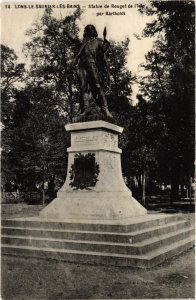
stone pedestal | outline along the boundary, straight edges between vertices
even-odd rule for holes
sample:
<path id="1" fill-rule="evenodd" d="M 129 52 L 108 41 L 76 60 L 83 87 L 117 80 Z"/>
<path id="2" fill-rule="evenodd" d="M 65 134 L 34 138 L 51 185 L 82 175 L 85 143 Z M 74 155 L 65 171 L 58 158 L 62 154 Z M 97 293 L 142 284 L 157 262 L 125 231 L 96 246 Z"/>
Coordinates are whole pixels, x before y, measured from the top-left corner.
<path id="1" fill-rule="evenodd" d="M 65 183 L 58 193 L 57 198 L 50 203 L 39 215 L 43 218 L 58 218 L 68 220 L 108 220 L 121 220 L 135 216 L 147 215 L 146 209 L 133 198 L 131 192 L 124 183 L 121 170 L 121 158 L 120 160 L 121 151 L 118 147 L 118 136 L 123 130 L 123 128 L 105 121 L 90 121 L 92 122 L 75 123 L 66 125 L 66 130 L 71 132 L 71 147 L 67 149 L 69 154 L 68 159 L 68 164 L 67 175 Z"/>

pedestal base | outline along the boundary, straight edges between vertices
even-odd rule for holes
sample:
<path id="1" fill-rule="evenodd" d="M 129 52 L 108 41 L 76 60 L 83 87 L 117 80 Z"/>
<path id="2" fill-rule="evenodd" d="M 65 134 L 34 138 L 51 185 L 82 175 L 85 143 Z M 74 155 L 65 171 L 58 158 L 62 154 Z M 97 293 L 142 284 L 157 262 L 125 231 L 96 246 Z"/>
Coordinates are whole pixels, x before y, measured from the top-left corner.
<path id="1" fill-rule="evenodd" d="M 61 191 L 56 199 L 43 210 L 40 215 L 47 218 L 56 218 L 75 219 L 98 220 L 108 220 L 123 219 L 128 218 L 134 216 L 138 216 L 142 215 L 147 214 L 146 209 L 142 206 L 133 198 L 129 192 L 97 192 L 77 192 L 74 194 L 66 192 Z"/>
<path id="2" fill-rule="evenodd" d="M 147 210 L 133 198 L 131 192 L 125 184 L 122 176 L 120 155 L 121 151 L 118 147 L 118 134 L 122 132 L 122 128 L 116 125 L 103 121 L 88 122 L 71 124 L 66 126 L 66 130 L 71 131 L 71 146 L 68 150 L 69 154 L 67 175 L 65 184 L 58 193 L 57 198 L 50 203 L 40 214 L 42 218 L 81 219 L 92 220 L 112 220 L 116 219 L 122 220 L 129 217 L 147 215 Z"/>

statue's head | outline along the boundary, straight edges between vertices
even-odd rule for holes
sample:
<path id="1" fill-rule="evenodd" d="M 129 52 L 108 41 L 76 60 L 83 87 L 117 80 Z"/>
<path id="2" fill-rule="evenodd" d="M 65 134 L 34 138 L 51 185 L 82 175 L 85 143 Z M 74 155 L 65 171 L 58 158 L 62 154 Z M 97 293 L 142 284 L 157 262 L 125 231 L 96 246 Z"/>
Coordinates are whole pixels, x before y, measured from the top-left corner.
<path id="1" fill-rule="evenodd" d="M 87 25 L 84 29 L 83 37 L 86 38 L 94 38 L 98 36 L 96 29 L 94 25 Z"/>

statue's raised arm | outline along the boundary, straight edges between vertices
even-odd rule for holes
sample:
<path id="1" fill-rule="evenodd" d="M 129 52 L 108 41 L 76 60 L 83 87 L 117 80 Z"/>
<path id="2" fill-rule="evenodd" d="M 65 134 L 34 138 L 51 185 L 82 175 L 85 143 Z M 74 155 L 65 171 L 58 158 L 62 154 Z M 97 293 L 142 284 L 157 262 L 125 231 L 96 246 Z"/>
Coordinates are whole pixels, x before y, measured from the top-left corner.
<path id="1" fill-rule="evenodd" d="M 80 41 L 78 37 L 77 37 L 73 34 L 67 29 L 65 24 L 63 22 L 64 27 L 63 25 L 63 34 L 65 34 L 70 41 L 79 46 L 81 46 L 82 42 Z"/>

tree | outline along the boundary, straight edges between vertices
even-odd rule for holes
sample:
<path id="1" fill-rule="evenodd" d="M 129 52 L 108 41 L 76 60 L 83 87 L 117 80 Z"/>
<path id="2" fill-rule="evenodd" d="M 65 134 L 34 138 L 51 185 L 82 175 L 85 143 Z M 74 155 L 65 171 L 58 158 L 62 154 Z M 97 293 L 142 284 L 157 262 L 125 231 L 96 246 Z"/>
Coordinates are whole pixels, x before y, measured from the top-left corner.
<path id="1" fill-rule="evenodd" d="M 8 47 L 4 45 L 1 45 L 1 114 L 2 130 L 1 134 L 2 160 L 2 191 L 4 191 L 6 183 L 12 179 L 13 175 L 11 166 L 9 162 L 9 157 L 11 150 L 11 143 L 13 135 L 13 113 L 16 105 L 15 100 L 15 96 L 19 89 L 20 82 L 24 79 L 25 71 L 24 64 L 17 64 L 17 57 L 13 50 Z"/>
<path id="2" fill-rule="evenodd" d="M 12 150 L 9 155 L 9 160 L 13 171 L 15 183 L 17 187 L 24 191 L 34 191 L 37 185 L 43 186 L 44 182 L 48 182 L 51 194 L 54 197 L 56 187 L 60 187 L 64 181 L 66 166 L 67 162 L 66 157 L 67 140 L 64 128 L 64 118 L 60 117 L 48 104 L 48 98 L 51 98 L 50 90 L 29 86 L 17 95 L 17 103 L 13 117 L 14 125 L 11 148 Z"/>
<path id="3" fill-rule="evenodd" d="M 31 39 L 31 41 L 25 44 L 24 49 L 26 55 L 30 55 L 32 61 L 30 73 L 31 80 L 35 86 L 40 85 L 50 90 L 55 98 L 56 108 L 60 113 L 64 113 L 69 121 L 71 121 L 78 108 L 79 90 L 77 75 L 73 70 L 74 70 L 72 63 L 75 55 L 79 49 L 76 45 L 69 40 L 63 32 L 63 27 L 66 26 L 73 34 L 77 36 L 79 30 L 76 21 L 80 16 L 81 13 L 79 9 L 74 12 L 73 15 L 66 17 L 63 21 L 55 19 L 52 15 L 52 9 L 46 9 L 45 13 L 39 21 L 35 23 L 32 29 L 28 30 L 27 34 Z"/>
<path id="4" fill-rule="evenodd" d="M 144 31 L 144 36 L 153 36 L 156 38 L 153 49 L 146 56 L 147 63 L 143 67 L 150 73 L 142 78 L 140 85 L 141 94 L 154 105 L 154 109 L 159 116 L 158 120 L 163 130 L 158 142 L 158 152 L 157 154 L 159 166 L 159 173 L 163 182 L 171 184 L 171 200 L 176 200 L 179 195 L 179 184 L 183 185 L 193 176 L 194 158 L 194 66 L 194 1 L 153 1 L 150 6 L 141 6 L 140 11 L 149 15 L 155 15 L 155 20 L 147 25 Z"/>
<path id="5" fill-rule="evenodd" d="M 156 139 L 155 135 L 157 130 L 155 124 L 153 120 L 152 105 L 148 102 L 145 101 L 141 95 L 138 95 L 138 101 L 137 105 L 132 107 L 130 113 L 128 121 L 127 119 L 128 126 L 126 134 L 127 143 L 124 149 L 124 154 L 125 158 L 122 163 L 124 176 L 127 178 L 128 184 L 132 190 L 135 197 L 141 199 L 143 204 L 145 205 L 145 193 L 147 181 L 150 175 L 152 177 L 153 172 L 155 172 L 157 166 L 156 155 L 156 149 L 155 145 L 156 143 Z M 133 181 L 135 182 L 133 185 Z"/>
<path id="6" fill-rule="evenodd" d="M 16 87 L 14 86 L 16 85 L 20 82 L 21 82 L 24 77 L 24 71 L 25 73 L 24 64 L 18 64 L 17 61 L 17 57 L 13 50 L 4 45 L 1 45 L 1 95 L 2 103 L 1 107 L 2 111 L 2 122 L 4 126 L 5 126 L 7 122 L 9 122 L 11 117 L 14 105 L 14 100 L 13 98 Z"/>

